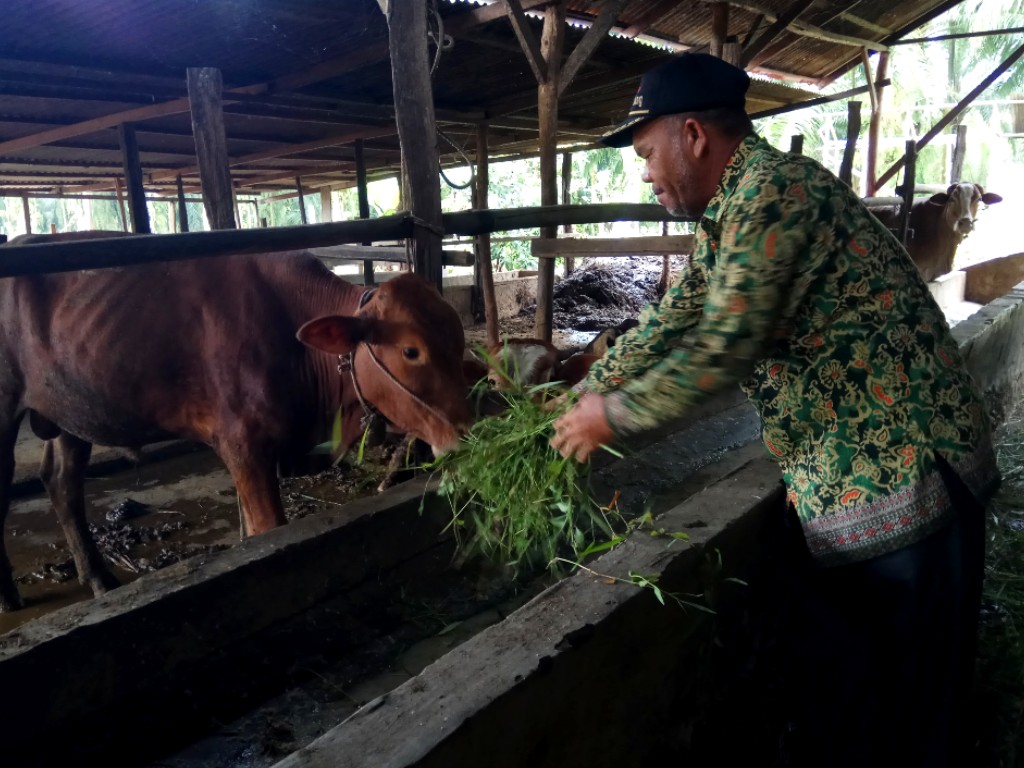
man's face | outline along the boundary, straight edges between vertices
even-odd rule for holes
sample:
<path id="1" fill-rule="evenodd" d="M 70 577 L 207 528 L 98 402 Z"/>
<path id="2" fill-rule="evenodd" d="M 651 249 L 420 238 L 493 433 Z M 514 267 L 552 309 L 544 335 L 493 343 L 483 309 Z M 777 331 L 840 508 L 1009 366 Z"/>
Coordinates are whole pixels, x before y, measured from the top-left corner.
<path id="1" fill-rule="evenodd" d="M 635 152 L 645 163 L 642 180 L 651 184 L 656 199 L 674 216 L 697 218 L 703 213 L 710 199 L 710 195 L 705 195 L 700 162 L 706 153 L 707 138 L 701 126 L 694 120 L 671 115 L 658 118 L 633 130 L 633 144 Z"/>

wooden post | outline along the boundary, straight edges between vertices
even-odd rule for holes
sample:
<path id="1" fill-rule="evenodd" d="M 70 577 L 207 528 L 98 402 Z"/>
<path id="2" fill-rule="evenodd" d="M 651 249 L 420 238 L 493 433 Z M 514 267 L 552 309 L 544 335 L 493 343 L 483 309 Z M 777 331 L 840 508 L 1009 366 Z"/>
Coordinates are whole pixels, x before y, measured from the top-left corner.
<path id="1" fill-rule="evenodd" d="M 848 127 L 845 147 L 840 167 L 839 179 L 852 188 L 852 171 L 855 152 L 861 125 L 861 101 L 849 100 L 848 105 Z"/>
<path id="2" fill-rule="evenodd" d="M 883 108 L 885 88 L 876 90 L 876 101 L 872 108 L 869 126 L 868 144 L 866 170 L 867 183 L 866 196 L 875 196 L 879 187 L 877 171 L 877 164 L 879 137 Z M 888 52 L 880 52 L 878 58 L 875 74 L 875 83 L 886 78 L 889 57 Z"/>
<path id="3" fill-rule="evenodd" d="M 115 188 L 122 230 L 126 232 L 128 231 L 128 224 L 125 206 L 123 183 L 119 177 L 115 177 Z"/>
<path id="4" fill-rule="evenodd" d="M 357 191 L 359 218 L 367 220 L 370 216 L 367 179 L 363 139 L 357 139 L 354 145 L 357 182 Z M 367 259 L 362 261 L 363 284 L 369 286 L 375 283 L 373 260 Z M 371 243 L 365 241 L 362 245 L 370 245 Z"/>
<path id="5" fill-rule="evenodd" d="M 904 181 L 902 186 L 899 190 L 900 195 L 903 199 L 899 221 L 899 234 L 901 242 L 906 245 L 908 240 L 910 212 L 913 204 L 916 172 L 916 142 L 912 139 L 906 141 L 906 151 L 904 169 Z"/>
<path id="6" fill-rule="evenodd" d="M 476 282 L 483 301 L 487 345 L 496 345 L 499 340 L 499 327 L 494 284 L 490 234 L 482 233 L 475 238 L 475 256 L 474 273 L 477 278 Z M 477 127 L 476 166 L 476 207 L 481 210 L 489 209 L 489 147 L 488 126 L 487 122 L 480 122 Z"/>
<path id="7" fill-rule="evenodd" d="M 222 77 L 219 69 L 212 68 L 187 68 L 188 93 L 191 107 L 191 116 L 204 203 L 211 228 L 216 229 L 236 229 L 233 200 L 233 190 L 229 166 L 222 107 Z"/>
<path id="8" fill-rule="evenodd" d="M 128 207 L 130 212 L 132 231 L 136 233 L 150 233 L 151 229 L 143 184 L 142 171 L 134 125 L 130 123 L 123 123 L 118 126 L 118 134 L 122 157 L 127 189 Z"/>
<path id="9" fill-rule="evenodd" d="M 728 34 L 729 5 L 725 2 L 715 2 L 711 4 L 712 17 L 711 38 L 709 52 L 712 56 L 723 58 L 724 54 L 724 48 Z"/>
<path id="10" fill-rule="evenodd" d="M 32 234 L 31 219 L 29 200 L 27 193 L 22 193 L 21 198 L 22 199 L 23 213 L 25 222 L 26 234 Z"/>
<path id="11" fill-rule="evenodd" d="M 562 205 L 571 205 L 571 188 L 572 156 L 572 152 L 562 152 L 561 181 L 561 201 Z M 568 276 L 572 274 L 574 270 L 574 258 L 570 256 L 566 256 L 564 260 L 565 268 L 565 275 Z M 573 231 L 573 224 L 565 224 L 563 227 L 563 232 L 570 235 Z"/>
<path id="12" fill-rule="evenodd" d="M 952 159 L 950 178 L 950 183 L 956 183 L 962 181 L 962 171 L 966 148 L 966 140 L 967 126 L 964 124 L 958 124 L 956 128 L 956 137 Z"/>
<path id="13" fill-rule="evenodd" d="M 541 206 L 558 205 L 557 156 L 558 103 L 559 81 L 565 22 L 565 3 L 560 1 L 548 6 L 545 10 L 544 24 L 541 43 L 541 54 L 546 65 L 546 78 L 538 87 Z M 554 259 L 543 259 L 538 266 L 537 303 L 534 332 L 537 338 L 547 341 L 552 339 L 553 317 Z M 541 238 L 556 238 L 557 227 L 541 228 Z"/>
<path id="14" fill-rule="evenodd" d="M 440 290 L 442 286 L 442 226 L 437 135 L 427 43 L 426 2 L 388 2 L 384 10 L 389 29 L 389 44 L 396 117 L 402 155 L 409 175 L 410 210 L 415 222 L 415 271 Z"/>
<path id="15" fill-rule="evenodd" d="M 186 201 L 181 174 L 176 177 L 178 205 L 178 214 L 180 226 L 179 229 L 180 232 L 188 232 L 189 228 Z"/>
<path id="16" fill-rule="evenodd" d="M 791 137 L 790 153 L 801 155 L 803 151 L 803 135 L 796 134 Z"/>
<path id="17" fill-rule="evenodd" d="M 321 213 L 320 223 L 324 223 L 333 221 L 333 208 L 331 188 L 327 186 L 320 189 Z"/>
<path id="18" fill-rule="evenodd" d="M 729 63 L 741 68 L 742 54 L 742 46 L 734 36 L 728 36 L 723 48 L 722 58 Z"/>
<path id="19" fill-rule="evenodd" d="M 307 216 L 304 204 L 304 193 L 300 177 L 296 177 L 295 181 L 296 185 L 298 206 L 301 224 L 308 224 Z"/>

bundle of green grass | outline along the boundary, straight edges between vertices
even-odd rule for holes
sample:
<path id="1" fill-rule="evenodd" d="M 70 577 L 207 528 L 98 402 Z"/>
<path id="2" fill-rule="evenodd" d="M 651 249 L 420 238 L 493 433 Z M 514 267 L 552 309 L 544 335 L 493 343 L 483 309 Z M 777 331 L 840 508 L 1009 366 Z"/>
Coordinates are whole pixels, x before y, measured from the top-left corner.
<path id="1" fill-rule="evenodd" d="M 554 422 L 565 409 L 548 413 L 533 397 L 544 387 L 531 389 L 522 394 L 505 396 L 509 407 L 502 415 L 478 421 L 458 449 L 442 458 L 439 492 L 450 500 L 453 512 L 453 524 L 461 549 L 466 556 L 481 554 L 492 560 L 522 568 L 544 566 L 555 568 L 556 558 L 570 555 L 577 561 L 593 548 L 613 538 L 614 510 L 602 507 L 588 492 L 589 465 L 561 457 L 549 444 Z"/>

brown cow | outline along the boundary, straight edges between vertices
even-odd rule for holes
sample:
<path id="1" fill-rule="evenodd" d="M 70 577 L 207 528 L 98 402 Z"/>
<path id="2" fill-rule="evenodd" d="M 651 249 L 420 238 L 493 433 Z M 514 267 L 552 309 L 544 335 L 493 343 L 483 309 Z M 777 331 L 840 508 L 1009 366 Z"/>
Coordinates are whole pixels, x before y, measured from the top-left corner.
<path id="1" fill-rule="evenodd" d="M 470 421 L 463 368 L 464 333 L 456 313 L 429 284 L 410 274 L 385 282 L 372 294 L 339 278 L 308 252 L 255 256 L 235 256 L 0 280 L 0 530 L 8 510 L 18 425 L 26 411 L 37 434 L 50 440 L 40 472 L 72 550 L 80 580 L 98 594 L 116 585 L 87 530 L 82 479 L 93 443 L 134 448 L 173 435 L 209 444 L 226 465 L 237 488 L 246 533 L 255 535 L 285 522 L 276 469 L 302 461 L 312 447 L 329 439 L 333 417 L 341 409 L 343 452 L 360 436 L 365 403 L 374 405 L 390 422 L 441 450 L 455 443 Z M 21 606 L 0 535 L 0 612 Z M 341 375 L 338 356 L 351 354 L 351 371 Z"/>
<path id="2" fill-rule="evenodd" d="M 970 182 L 960 182 L 950 185 L 946 193 L 939 193 L 926 200 L 915 201 L 911 208 L 909 227 L 914 233 L 907 244 L 907 249 L 925 281 L 931 281 L 951 271 L 957 248 L 964 238 L 973 230 L 979 204 L 991 205 L 1002 201 L 1001 195 L 984 191 L 981 185 Z M 898 223 L 898 214 L 891 209 L 872 211 L 888 228 L 895 228 Z"/>

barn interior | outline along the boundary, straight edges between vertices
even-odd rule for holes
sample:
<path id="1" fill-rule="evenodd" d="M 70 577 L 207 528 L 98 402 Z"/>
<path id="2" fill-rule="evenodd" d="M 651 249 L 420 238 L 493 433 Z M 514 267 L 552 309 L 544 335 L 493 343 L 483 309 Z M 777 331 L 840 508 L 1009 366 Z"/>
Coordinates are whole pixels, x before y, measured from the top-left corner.
<path id="1" fill-rule="evenodd" d="M 747 104 L 753 116 L 767 117 L 828 99 L 875 98 L 890 76 L 878 63 L 920 26 L 958 4 L 949 0 L 761 0 L 752 3 L 693 0 L 425 0 L 420 26 L 407 25 L 396 0 L 347 0 L 337 2 L 142 0 L 34 0 L 4 10 L 5 45 L 0 61 L 0 195 L 21 199 L 75 197 L 123 200 L 125 229 L 143 233 L 140 200 L 216 204 L 215 167 L 228 171 L 230 203 L 327 194 L 402 174 L 434 180 L 409 191 L 407 213 L 377 223 L 333 221 L 328 204 L 322 221 L 291 228 L 183 233 L 131 240 L 100 262 L 101 240 L 73 252 L 65 243 L 12 249 L 0 259 L 0 275 L 298 247 L 426 239 L 414 221 L 432 220 L 438 168 L 541 156 L 548 214 L 532 211 L 485 217 L 445 215 L 433 229 L 477 239 L 473 262 L 489 264 L 484 235 L 518 227 L 605 220 L 608 210 L 575 214 L 557 205 L 555 156 L 597 147 L 599 137 L 622 118 L 644 71 L 682 50 L 708 51 L 741 63 L 754 77 Z M 0 677 L 6 690 L 35 681 L 1 732 L 27 765 L 80 755 L 84 738 L 98 759 L 118 764 L 166 764 L 152 749 L 182 749 L 182 738 L 150 736 L 181 718 L 192 736 L 212 732 L 210 712 L 235 714 L 246 706 L 236 700 L 189 720 L 199 696 L 238 684 L 241 700 L 266 693 L 241 684 L 242 678 L 280 662 L 291 635 L 279 628 L 319 600 L 328 606 L 307 620 L 306 633 L 351 631 L 350 616 L 339 608 L 383 573 L 413 568 L 426 559 L 439 579 L 453 543 L 440 537 L 448 521 L 437 509 L 416 517 L 426 482 L 339 511 L 328 505 L 314 518 L 242 544 L 226 558 L 200 557 L 138 580 L 102 599 L 63 608 L 0 636 Z M 307 718 L 322 730 L 295 727 L 309 712 L 290 714 L 287 727 L 262 714 L 246 727 L 278 735 L 288 754 L 239 748 L 224 765 L 365 765 L 546 764 L 536 758 L 625 764 L 637 743 L 664 746 L 639 725 L 636 713 L 656 708 L 649 729 L 693 693 L 698 652 L 668 670 L 659 661 L 663 640 L 622 653 L 590 640 L 600 626 L 620 640 L 638 626 L 650 637 L 705 637 L 700 617 L 667 618 L 637 596 L 575 577 L 508 621 L 496 614 L 490 634 L 406 678 L 401 686 Z M 641 566 L 681 592 L 699 590 L 705 552 L 726 552 L 724 579 L 745 576 L 733 563 L 757 563 L 756 535 L 779 491 L 774 471 L 753 454 L 750 414 L 729 397 L 665 442 L 654 442 L 638 463 L 670 455 L 687 490 L 666 491 L 665 507 L 679 526 L 693 526 L 692 546 L 671 556 L 645 542 L 593 567 L 622 575 Z M 1022 366 L 1020 296 L 963 329 L 957 340 L 974 351 L 977 373 L 1008 402 L 1019 396 Z M 210 159 L 197 145 L 209 125 L 196 117 L 199 69 L 222 77 L 218 117 L 224 144 Z M 595 690 L 606 683 L 593 669 L 613 670 L 623 692 L 621 711 L 601 713 Z M 438 131 L 436 167 L 423 166 L 433 142 L 409 134 L 408 124 L 429 111 Z M 562 36 L 555 99 L 545 83 L 552 19 Z M 863 70 L 863 87 L 825 97 L 817 90 L 854 68 Z M 413 263 L 428 272 L 442 263 L 440 243 L 425 242 Z M 516 723 L 517 748 L 497 758 L 492 745 L 509 723 Z M 409 74 L 395 60 L 418 45 L 428 68 Z M 562 721 L 564 742 L 554 747 L 539 714 Z M 170 762 L 182 766 L 216 764 L 200 749 Z M 674 681 L 671 691 L 647 701 L 645 692 L 664 675 Z M 594 737 L 594 723 L 627 722 L 604 738 Z M 636 208 L 615 215 L 658 220 L 661 213 Z M 351 649 L 346 640 L 314 648 L 325 655 Z M 272 652 L 245 642 L 275 632 Z M 118 751 L 122 737 L 138 759 Z M 220 731 L 222 743 L 246 738 Z M 184 625 L 188 642 L 174 639 Z"/>

